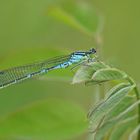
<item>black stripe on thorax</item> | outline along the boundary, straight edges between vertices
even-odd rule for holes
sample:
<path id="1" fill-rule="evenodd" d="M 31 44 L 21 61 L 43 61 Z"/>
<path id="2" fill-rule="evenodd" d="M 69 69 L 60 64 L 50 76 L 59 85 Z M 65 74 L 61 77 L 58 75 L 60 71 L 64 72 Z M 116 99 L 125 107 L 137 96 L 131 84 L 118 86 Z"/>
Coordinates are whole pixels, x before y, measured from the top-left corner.
<path id="1" fill-rule="evenodd" d="M 75 52 L 71 55 L 78 55 L 85 56 L 87 54 L 84 52 Z"/>

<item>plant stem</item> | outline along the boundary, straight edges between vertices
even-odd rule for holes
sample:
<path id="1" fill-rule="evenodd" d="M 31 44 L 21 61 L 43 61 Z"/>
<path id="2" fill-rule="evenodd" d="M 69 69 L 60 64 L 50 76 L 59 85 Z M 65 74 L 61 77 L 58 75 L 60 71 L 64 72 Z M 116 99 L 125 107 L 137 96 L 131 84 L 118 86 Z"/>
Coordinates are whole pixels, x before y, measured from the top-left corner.
<path id="1" fill-rule="evenodd" d="M 136 95 L 138 101 L 139 99 L 140 101 L 140 94 L 137 87 L 135 82 L 134 81 L 131 77 L 127 77 L 127 79 L 130 83 L 131 85 L 135 85 L 134 91 Z M 138 104 L 138 124 L 140 124 L 140 104 Z M 138 131 L 137 140 L 140 140 L 140 130 Z"/>

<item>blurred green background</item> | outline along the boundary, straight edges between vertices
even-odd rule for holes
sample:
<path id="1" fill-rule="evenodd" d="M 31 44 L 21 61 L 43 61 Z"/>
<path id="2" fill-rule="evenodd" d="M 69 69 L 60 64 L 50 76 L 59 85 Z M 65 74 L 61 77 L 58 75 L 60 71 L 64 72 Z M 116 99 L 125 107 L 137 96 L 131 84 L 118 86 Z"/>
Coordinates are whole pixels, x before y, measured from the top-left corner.
<path id="1" fill-rule="evenodd" d="M 138 0 L 121 0 L 115 1 L 107 0 L 105 1 L 95 0 L 25 0 L 8 0 L 4 1 L 0 1 L 0 70 L 7 68 L 46 59 L 48 58 L 70 53 L 77 50 L 87 50 L 93 46 L 96 46 L 101 55 L 101 59 L 106 62 L 125 71 L 129 74 L 139 83 L 139 74 L 140 68 L 139 63 L 140 55 L 139 57 L 140 45 L 139 39 L 140 29 L 140 11 L 139 7 L 140 3 Z M 71 82 L 73 74 L 69 69 L 64 70 L 58 70 L 50 73 L 44 76 L 38 77 L 6 88 L 1 90 L 0 99 L 0 139 L 5 140 L 27 140 L 31 139 L 42 140 L 83 140 L 87 138 L 88 122 L 86 118 L 86 114 L 91 105 L 99 97 L 96 97 L 96 86 L 91 87 L 87 87 L 83 84 L 79 85 L 72 85 Z M 73 16 L 77 22 L 73 20 Z M 97 38 L 93 35 L 98 35 Z M 68 15 L 69 19 L 66 18 Z"/>

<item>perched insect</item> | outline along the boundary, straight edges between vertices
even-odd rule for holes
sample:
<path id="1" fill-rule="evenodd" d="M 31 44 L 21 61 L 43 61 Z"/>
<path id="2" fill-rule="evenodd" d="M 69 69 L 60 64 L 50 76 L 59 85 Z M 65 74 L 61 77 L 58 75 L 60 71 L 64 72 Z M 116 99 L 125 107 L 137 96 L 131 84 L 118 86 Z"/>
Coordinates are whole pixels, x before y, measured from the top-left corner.
<path id="1" fill-rule="evenodd" d="M 12 84 L 15 84 L 23 80 L 31 78 L 36 75 L 43 74 L 47 73 L 52 70 L 57 69 L 65 68 L 71 65 L 76 64 L 75 66 L 79 65 L 87 61 L 89 62 L 90 61 L 94 60 L 94 57 L 91 55 L 96 53 L 96 50 L 93 48 L 88 51 L 77 51 L 65 56 L 61 56 L 49 59 L 41 62 L 30 64 L 29 64 L 22 66 L 15 67 L 0 71 L 0 88 L 3 88 Z"/>

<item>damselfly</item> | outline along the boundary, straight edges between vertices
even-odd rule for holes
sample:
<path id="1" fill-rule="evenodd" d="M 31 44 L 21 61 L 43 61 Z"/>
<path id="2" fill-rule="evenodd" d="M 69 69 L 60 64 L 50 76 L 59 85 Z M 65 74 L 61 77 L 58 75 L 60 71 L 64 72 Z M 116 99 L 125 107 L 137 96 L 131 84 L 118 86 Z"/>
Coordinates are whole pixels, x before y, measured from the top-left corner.
<path id="1" fill-rule="evenodd" d="M 84 62 L 88 61 L 92 61 L 93 59 L 92 54 L 95 54 L 96 52 L 97 51 L 93 48 L 88 51 L 77 51 L 65 56 L 61 56 L 57 57 L 51 59 L 36 63 L 29 64 L 22 66 L 15 67 L 0 71 L 0 88 L 3 88 L 9 86 L 9 85 L 17 83 L 26 79 L 28 79 L 40 74 L 44 74 L 47 73 L 52 70 L 57 69 L 66 68 L 71 65 L 73 64 L 77 64 L 78 65 Z"/>

